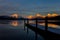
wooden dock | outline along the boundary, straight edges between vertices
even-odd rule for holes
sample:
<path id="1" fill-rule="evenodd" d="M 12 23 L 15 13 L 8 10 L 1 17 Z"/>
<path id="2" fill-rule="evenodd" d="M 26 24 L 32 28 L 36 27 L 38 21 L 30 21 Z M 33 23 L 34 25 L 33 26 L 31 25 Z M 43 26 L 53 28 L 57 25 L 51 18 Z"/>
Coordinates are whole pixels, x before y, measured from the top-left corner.
<path id="1" fill-rule="evenodd" d="M 27 26 L 29 29 L 31 29 L 32 31 L 37 32 L 38 34 L 41 35 L 45 40 L 60 40 L 60 34 L 58 34 L 50 31 L 48 31 L 48 22 L 47 22 L 47 18 L 45 19 L 45 30 L 43 30 L 37 27 L 38 25 L 37 25 L 37 19 L 36 19 L 36 24 L 35 24 L 36 26 L 35 27 L 29 24 L 29 20 L 27 20 L 27 23 L 25 23 L 25 26 Z M 25 21 L 24 21 L 25 22 Z"/>
<path id="2" fill-rule="evenodd" d="M 29 24 L 25 24 L 27 27 L 30 28 L 32 31 L 37 32 L 38 34 L 41 35 L 43 38 L 47 40 L 60 40 L 60 34 L 57 34 L 49 31 L 47 31 L 47 33 L 46 32 L 45 30 L 42 30 L 43 29 L 37 28 L 32 26 L 32 25 Z M 47 34 L 47 35 L 46 35 Z"/>

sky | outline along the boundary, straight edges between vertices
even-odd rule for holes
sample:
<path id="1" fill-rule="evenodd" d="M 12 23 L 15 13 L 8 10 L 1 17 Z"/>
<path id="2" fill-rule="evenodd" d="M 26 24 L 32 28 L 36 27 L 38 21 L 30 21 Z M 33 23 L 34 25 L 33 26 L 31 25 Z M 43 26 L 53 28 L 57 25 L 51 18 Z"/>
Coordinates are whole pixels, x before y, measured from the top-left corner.
<path id="1" fill-rule="evenodd" d="M 48 12 L 55 11 L 59 12 L 60 10 L 60 0 L 0 0 L 0 14 L 9 14 L 14 13 L 27 14 L 32 14 L 39 13 L 44 14 L 44 12 Z"/>

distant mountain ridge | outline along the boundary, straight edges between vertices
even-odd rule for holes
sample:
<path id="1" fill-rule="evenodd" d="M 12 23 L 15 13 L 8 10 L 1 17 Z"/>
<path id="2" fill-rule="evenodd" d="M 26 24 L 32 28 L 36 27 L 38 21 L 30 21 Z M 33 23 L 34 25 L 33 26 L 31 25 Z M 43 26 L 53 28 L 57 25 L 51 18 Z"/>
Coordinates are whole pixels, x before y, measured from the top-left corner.
<path id="1" fill-rule="evenodd" d="M 60 20 L 60 15 L 57 16 L 48 18 L 48 19 L 55 20 Z"/>
<path id="2" fill-rule="evenodd" d="M 53 17 L 52 15 L 51 17 L 45 16 L 47 17 L 47 20 L 60 20 L 60 15 L 56 16 Z M 36 18 L 30 18 L 33 19 L 45 20 L 46 18 L 38 17 L 34 17 Z M 27 19 L 29 19 L 28 17 Z"/>
<path id="3" fill-rule="evenodd" d="M 21 17 L 21 16 L 18 18 L 13 17 L 9 16 L 0 16 L 0 20 L 18 20 L 25 19 L 29 19 L 27 18 Z M 48 17 L 47 15 L 47 20 L 60 20 L 60 15 L 53 17 Z M 31 19 L 36 19 L 45 20 L 45 18 L 39 17 L 35 17 L 37 18 L 33 18 Z"/>
<path id="4" fill-rule="evenodd" d="M 15 18 L 8 16 L 0 16 L 0 20 L 18 20 L 23 19 L 23 17 Z"/>

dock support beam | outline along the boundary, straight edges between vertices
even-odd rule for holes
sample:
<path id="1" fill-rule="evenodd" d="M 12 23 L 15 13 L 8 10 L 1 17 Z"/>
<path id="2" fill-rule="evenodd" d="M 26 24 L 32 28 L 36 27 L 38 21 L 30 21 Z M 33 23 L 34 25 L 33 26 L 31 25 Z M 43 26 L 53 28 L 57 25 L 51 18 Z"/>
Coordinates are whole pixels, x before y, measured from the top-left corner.
<path id="1" fill-rule="evenodd" d="M 25 29 L 25 22 L 26 20 L 24 18 L 24 31 Z"/>
<path id="2" fill-rule="evenodd" d="M 48 28 L 48 17 L 45 17 L 45 39 L 47 39 L 47 36 L 48 32 L 47 34 Z"/>
<path id="3" fill-rule="evenodd" d="M 38 19 L 36 19 L 36 29 L 35 36 L 35 40 L 37 40 L 37 27 L 38 27 L 37 23 Z"/>
<path id="4" fill-rule="evenodd" d="M 27 19 L 27 24 L 29 24 L 29 19 Z M 27 28 L 27 35 L 28 33 L 28 26 Z"/>
<path id="5" fill-rule="evenodd" d="M 45 21 L 45 30 L 47 33 L 48 27 L 48 18 L 46 16 Z"/>
<path id="6" fill-rule="evenodd" d="M 36 30 L 37 28 L 37 18 L 36 20 Z"/>

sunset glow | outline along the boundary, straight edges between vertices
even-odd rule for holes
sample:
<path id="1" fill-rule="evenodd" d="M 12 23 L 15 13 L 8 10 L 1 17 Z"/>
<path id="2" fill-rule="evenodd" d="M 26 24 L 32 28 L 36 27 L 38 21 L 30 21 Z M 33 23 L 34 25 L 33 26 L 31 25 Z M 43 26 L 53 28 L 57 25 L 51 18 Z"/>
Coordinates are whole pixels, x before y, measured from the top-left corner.
<path id="1" fill-rule="evenodd" d="M 28 15 L 30 16 L 28 16 L 26 17 L 30 19 L 34 17 L 32 15 Z"/>
<path id="2" fill-rule="evenodd" d="M 60 40 L 60 0 L 0 0 L 0 39 L 3 40 Z"/>
<path id="3" fill-rule="evenodd" d="M 38 13 L 36 14 L 34 15 L 36 16 L 30 15 L 25 18 L 33 19 L 32 18 L 40 17 L 43 18 L 47 17 L 44 15 L 42 15 Z M 54 14 L 56 13 L 52 14 L 48 13 L 47 16 L 49 17 L 53 17 L 58 16 L 58 14 Z"/>
<path id="4" fill-rule="evenodd" d="M 49 17 L 53 16 L 51 14 L 47 14 L 48 18 Z"/>
<path id="5" fill-rule="evenodd" d="M 52 14 L 52 16 L 58 16 L 58 14 Z"/>
<path id="6" fill-rule="evenodd" d="M 38 13 L 34 16 L 38 17 L 42 16 Z"/>
<path id="7" fill-rule="evenodd" d="M 18 18 L 18 14 L 12 14 L 11 17 L 16 18 Z"/>
<path id="8" fill-rule="evenodd" d="M 58 14 L 48 14 L 48 17 L 53 17 L 58 16 Z"/>

